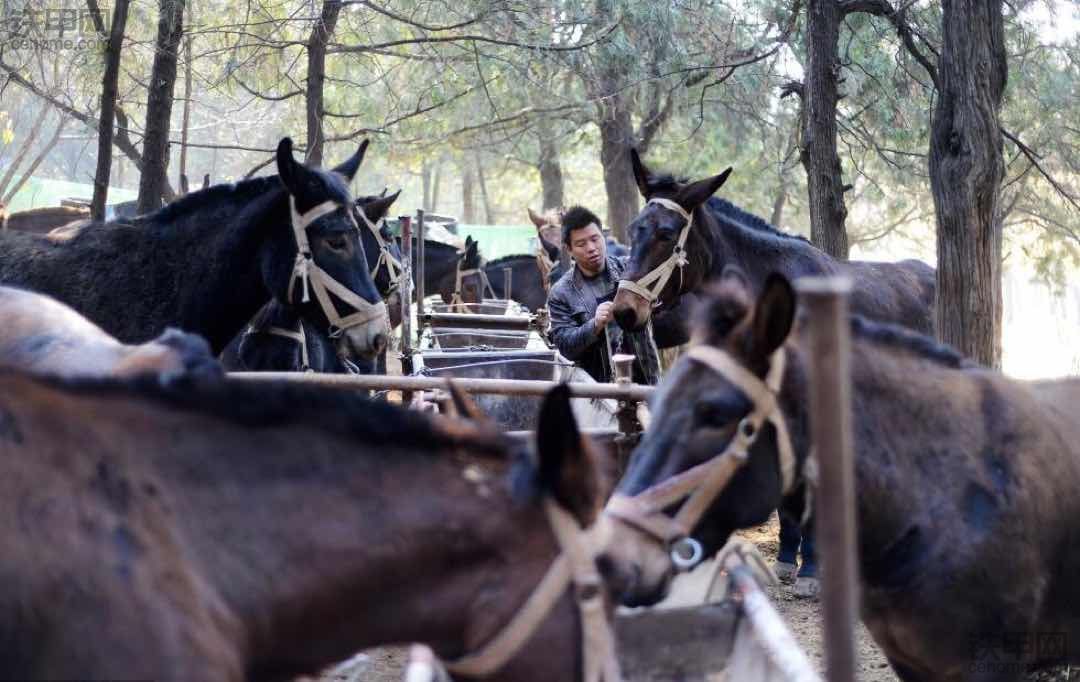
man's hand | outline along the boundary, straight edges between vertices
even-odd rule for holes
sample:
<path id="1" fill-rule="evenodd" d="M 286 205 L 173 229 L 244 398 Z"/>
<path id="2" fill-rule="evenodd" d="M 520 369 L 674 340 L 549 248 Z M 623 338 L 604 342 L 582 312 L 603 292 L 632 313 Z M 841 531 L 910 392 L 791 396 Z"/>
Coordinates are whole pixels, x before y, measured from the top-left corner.
<path id="1" fill-rule="evenodd" d="M 614 303 L 610 301 L 599 304 L 596 310 L 594 317 L 597 334 L 601 333 L 612 320 L 612 310 Z"/>

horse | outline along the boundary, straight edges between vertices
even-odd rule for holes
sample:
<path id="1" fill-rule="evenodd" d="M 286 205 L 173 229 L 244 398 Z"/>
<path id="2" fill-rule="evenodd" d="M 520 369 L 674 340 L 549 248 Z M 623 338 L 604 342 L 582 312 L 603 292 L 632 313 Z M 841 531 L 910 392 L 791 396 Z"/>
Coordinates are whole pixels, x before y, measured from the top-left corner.
<path id="1" fill-rule="evenodd" d="M 44 207 L 10 213 L 6 213 L 6 220 L 0 215 L 0 231 L 9 230 L 34 234 L 45 234 L 54 229 L 67 224 L 89 218 L 89 209 L 85 208 L 60 206 L 62 207 Z"/>
<path id="2" fill-rule="evenodd" d="M 164 387 L 144 380 L 64 381 L 0 371 L 0 576 L 0 670 L 20 679 L 151 679 L 182 682 L 282 681 L 313 673 L 366 647 L 411 641 L 428 643 L 444 660 L 457 659 L 458 679 L 483 676 L 495 680 L 581 680 L 583 618 L 593 633 L 608 598 L 580 529 L 594 523 L 610 485 L 605 463 L 576 429 L 566 387 L 553 389 L 542 409 L 535 453 L 488 425 L 435 417 L 337 392 L 285 385 L 198 381 Z M 537 619 L 528 646 L 499 653 L 489 648 L 543 579 L 548 594 L 526 610 Z"/>
<path id="3" fill-rule="evenodd" d="M 166 382 L 185 376 L 221 376 L 221 369 L 205 341 L 200 337 L 170 328 L 153 341 L 137 345 L 122 344 L 71 308 L 45 295 L 0 285 L 0 317 L 5 323 L 0 329 L 0 367 L 22 369 L 30 372 L 68 376 L 107 377 L 128 377 L 149 373 Z"/>
<path id="4" fill-rule="evenodd" d="M 326 373 L 352 373 L 371 374 L 378 363 L 367 358 L 347 358 L 341 356 L 333 339 L 323 330 L 305 320 L 295 307 L 272 299 L 258 311 L 244 330 L 229 343 L 221 355 L 221 363 L 228 371 L 312 371 Z M 385 299 L 396 288 L 400 262 L 400 253 L 383 224 L 383 219 L 399 193 L 390 196 L 376 195 L 359 197 L 353 203 L 360 234 L 366 267 L 380 296 Z M 393 310 L 389 305 L 390 319 L 393 325 Z M 400 305 L 397 316 L 400 321 Z"/>
<path id="5" fill-rule="evenodd" d="M 1019 680 L 1026 669 L 1080 662 L 1080 649 L 1066 645 L 1080 638 L 1080 543 L 1080 504 L 1075 493 L 1080 482 L 1080 380 L 1025 383 L 979 365 L 929 337 L 904 328 L 852 314 L 850 369 L 859 571 L 861 578 L 862 619 L 902 680 Z M 729 270 L 707 300 L 694 333 L 699 342 L 665 378 L 654 403 L 650 428 L 633 454 L 612 506 L 619 514 L 649 498 L 656 484 L 683 471 L 683 483 L 747 456 L 719 494 L 701 499 L 696 535 L 710 552 L 720 547 L 734 530 L 763 523 L 782 500 L 805 495 L 810 449 L 808 416 L 808 352 L 805 325 L 796 324 L 796 297 L 786 277 L 769 276 L 755 302 L 745 275 Z M 632 603 L 649 602 L 659 596 L 668 578 L 654 566 L 641 573 Z M 662 528 L 672 497 L 639 511 Z"/>
<path id="6" fill-rule="evenodd" d="M 844 274 L 852 278 L 854 287 L 850 302 L 851 310 L 876 320 L 897 323 L 922 333 L 933 334 L 936 281 L 935 269 L 916 259 L 890 263 L 836 260 L 801 237 L 781 232 L 762 219 L 712 195 L 723 185 L 732 169 L 695 182 L 682 181 L 669 174 L 652 173 L 634 150 L 630 153 L 638 189 L 647 202 L 627 230 L 631 243 L 629 260 L 615 300 L 614 317 L 622 329 L 638 329 L 648 321 L 653 310 L 669 307 L 685 294 L 702 290 L 705 283 L 721 274 L 727 265 L 737 265 L 747 274 L 753 286 L 760 287 L 769 273 L 778 272 L 792 279 L 802 276 Z"/>
<path id="7" fill-rule="evenodd" d="M 124 343 L 137 343 L 156 337 L 169 325 L 202 335 L 218 354 L 269 297 L 296 305 L 306 319 L 335 336 L 344 355 L 364 356 L 376 353 L 386 342 L 385 310 L 366 269 L 347 184 L 357 171 L 368 145 L 366 140 L 353 157 L 332 171 L 306 167 L 293 159 L 292 140 L 283 138 L 276 151 L 278 176 L 262 177 L 194 192 L 157 211 L 122 222 L 96 223 L 63 243 L 53 243 L 39 236 L 8 230 L 0 234 L 0 283 L 36 290 L 62 300 Z"/>
<path id="8" fill-rule="evenodd" d="M 467 235 L 464 250 L 459 250 L 454 246 L 429 239 L 424 239 L 425 257 L 425 267 L 424 274 L 425 296 L 438 293 L 445 304 L 464 303 L 478 303 L 482 300 L 485 287 L 482 271 L 483 261 L 479 251 L 479 244 Z M 414 238 L 411 258 L 413 276 L 416 278 L 418 254 Z"/>
<path id="9" fill-rule="evenodd" d="M 536 256 L 528 254 L 514 254 L 486 262 L 483 267 L 485 274 L 495 298 L 516 301 L 529 311 L 534 312 L 547 305 L 547 287 L 537 266 Z M 508 296 L 505 288 L 505 269 L 511 270 L 511 288 Z"/>

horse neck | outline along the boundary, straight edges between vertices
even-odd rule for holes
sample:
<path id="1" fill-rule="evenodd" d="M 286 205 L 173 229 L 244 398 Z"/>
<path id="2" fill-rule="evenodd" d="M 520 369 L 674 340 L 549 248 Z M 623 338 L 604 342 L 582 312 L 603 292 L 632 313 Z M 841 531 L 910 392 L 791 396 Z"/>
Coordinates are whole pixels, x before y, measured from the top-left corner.
<path id="1" fill-rule="evenodd" d="M 699 237 L 712 256 L 707 275 L 702 282 L 719 276 L 728 264 L 738 265 L 746 274 L 753 285 L 760 289 L 769 273 L 778 272 L 792 279 L 802 276 L 829 273 L 835 270 L 837 265 L 830 257 L 803 240 L 757 229 L 743 224 L 734 218 L 710 209 L 707 204 L 699 208 L 696 213 L 707 228 L 707 237 Z"/>
<path id="2" fill-rule="evenodd" d="M 437 293 L 442 294 L 447 303 L 455 285 L 455 277 L 457 270 L 458 257 L 457 250 L 453 247 L 425 240 L 425 270 L 424 274 L 425 296 Z M 414 248 L 412 257 L 415 277 L 418 254 Z"/>
<path id="3" fill-rule="evenodd" d="M 367 647 L 396 642 L 425 642 L 446 655 L 458 655 L 481 646 L 510 618 L 511 612 L 523 603 L 556 553 L 550 536 L 528 538 L 513 531 L 543 523 L 536 505 L 499 504 L 501 467 L 394 446 L 368 447 L 309 428 L 285 427 L 263 433 L 233 430 L 224 439 L 220 429 L 211 430 L 214 445 L 196 468 L 173 455 L 161 457 L 161 466 L 182 489 L 177 496 L 177 518 L 184 519 L 206 574 L 244 625 L 255 671 L 309 673 Z M 507 578 L 507 556 L 525 557 L 513 575 L 521 575 L 520 585 Z M 508 512 L 491 514 L 496 505 Z"/>

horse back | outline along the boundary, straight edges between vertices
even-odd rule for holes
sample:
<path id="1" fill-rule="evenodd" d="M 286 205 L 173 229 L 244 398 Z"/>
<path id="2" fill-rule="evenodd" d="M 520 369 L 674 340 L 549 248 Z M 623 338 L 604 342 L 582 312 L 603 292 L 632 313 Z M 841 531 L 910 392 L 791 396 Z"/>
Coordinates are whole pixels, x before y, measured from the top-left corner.
<path id="1" fill-rule="evenodd" d="M 936 295 L 936 274 L 934 268 L 919 260 L 909 259 L 895 262 L 853 261 L 848 263 L 848 274 L 853 278 L 853 289 L 850 302 L 852 312 L 877 321 L 894 323 L 925 334 L 934 335 L 934 310 Z"/>

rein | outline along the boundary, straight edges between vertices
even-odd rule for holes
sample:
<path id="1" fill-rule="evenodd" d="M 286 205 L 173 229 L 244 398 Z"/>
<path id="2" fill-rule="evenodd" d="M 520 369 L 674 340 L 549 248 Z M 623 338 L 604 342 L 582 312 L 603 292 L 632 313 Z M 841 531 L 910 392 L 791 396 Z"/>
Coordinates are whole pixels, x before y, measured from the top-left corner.
<path id="1" fill-rule="evenodd" d="M 537 628 L 545 619 L 566 590 L 572 588 L 581 620 L 583 665 L 582 678 L 583 682 L 622 682 L 615 650 L 615 638 L 604 602 L 603 582 L 595 565 L 596 548 L 590 540 L 590 533 L 582 529 L 572 515 L 549 499 L 544 499 L 544 509 L 561 551 L 537 586 L 507 625 L 479 651 L 445 664 L 445 668 L 453 674 L 475 677 L 485 677 L 498 670 L 514 657 Z"/>
<path id="2" fill-rule="evenodd" d="M 302 302 L 310 302 L 309 289 L 314 291 L 318 304 L 329 322 L 328 337 L 337 339 L 348 329 L 378 319 L 389 319 L 385 303 L 381 300 L 376 303 L 368 302 L 340 283 L 314 262 L 306 230 L 308 225 L 339 208 L 346 208 L 346 212 L 355 227 L 359 229 L 349 208 L 328 200 L 317 205 L 302 215 L 297 212 L 294 198 L 290 193 L 289 198 L 292 227 L 297 247 L 297 254 L 287 293 L 288 300 L 292 303 L 294 288 L 299 279 L 302 287 Z M 344 317 L 340 317 L 328 293 L 333 293 L 356 312 Z"/>
<path id="3" fill-rule="evenodd" d="M 693 222 L 692 215 L 677 203 L 671 200 L 657 197 L 647 200 L 646 207 L 650 204 L 658 205 L 674 212 L 683 217 L 686 223 L 681 230 L 676 244 L 670 256 L 655 268 L 636 280 L 622 279 L 617 286 L 619 290 L 626 289 L 646 300 L 655 307 L 662 291 L 677 268 L 680 276 L 680 292 L 682 288 L 684 267 L 689 263 L 685 253 L 685 244 Z"/>
<path id="4" fill-rule="evenodd" d="M 737 471 L 747 462 L 750 450 L 767 421 L 775 426 L 783 495 L 788 495 L 795 486 L 796 460 L 788 429 L 778 401 L 785 364 L 785 351 L 782 346 L 772 354 L 768 375 L 763 381 L 744 367 L 725 351 L 711 346 L 699 345 L 690 348 L 680 362 L 696 362 L 733 384 L 745 393 L 753 405 L 751 412 L 738 423 L 735 433 L 723 451 L 703 463 L 652 486 L 634 496 L 615 494 L 605 507 L 605 514 L 668 545 L 685 541 L 689 557 L 683 555 L 681 550 L 673 552 L 673 560 L 677 567 L 684 570 L 696 564 L 702 557 L 701 545 L 689 538 L 694 528 Z M 664 513 L 666 509 L 681 501 L 681 505 L 673 518 Z"/>

